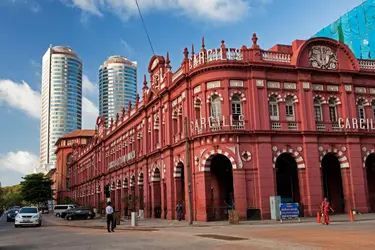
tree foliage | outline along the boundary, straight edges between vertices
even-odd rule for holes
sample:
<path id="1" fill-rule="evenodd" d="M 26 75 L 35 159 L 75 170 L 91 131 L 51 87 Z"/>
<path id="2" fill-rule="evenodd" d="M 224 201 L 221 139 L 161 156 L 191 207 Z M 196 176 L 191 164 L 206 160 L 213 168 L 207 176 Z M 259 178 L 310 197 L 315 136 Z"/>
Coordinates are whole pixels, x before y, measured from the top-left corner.
<path id="1" fill-rule="evenodd" d="M 21 193 L 21 189 L 20 185 L 14 185 L 16 186 L 12 186 L 2 187 L 0 191 L 1 192 L 0 197 L 0 209 L 1 207 L 5 209 L 6 209 L 9 207 L 14 206 L 18 206 L 25 205 L 25 203 L 22 198 Z"/>
<path id="2" fill-rule="evenodd" d="M 45 203 L 49 200 L 53 200 L 53 192 L 52 188 L 53 182 L 51 178 L 47 177 L 42 173 L 38 173 L 36 174 L 30 174 L 23 177 L 24 180 L 20 183 L 21 189 L 21 196 L 24 200 L 33 204 L 44 203 Z"/>

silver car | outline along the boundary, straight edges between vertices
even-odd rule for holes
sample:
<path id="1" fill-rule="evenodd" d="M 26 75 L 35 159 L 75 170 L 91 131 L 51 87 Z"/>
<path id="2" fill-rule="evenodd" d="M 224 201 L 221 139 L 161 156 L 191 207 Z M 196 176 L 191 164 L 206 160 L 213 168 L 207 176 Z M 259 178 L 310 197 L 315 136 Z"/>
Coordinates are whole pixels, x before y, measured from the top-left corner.
<path id="1" fill-rule="evenodd" d="M 28 225 L 41 226 L 42 222 L 42 216 L 39 212 L 37 207 L 25 207 L 21 208 L 15 218 L 15 227 L 19 227 L 24 225 Z"/>

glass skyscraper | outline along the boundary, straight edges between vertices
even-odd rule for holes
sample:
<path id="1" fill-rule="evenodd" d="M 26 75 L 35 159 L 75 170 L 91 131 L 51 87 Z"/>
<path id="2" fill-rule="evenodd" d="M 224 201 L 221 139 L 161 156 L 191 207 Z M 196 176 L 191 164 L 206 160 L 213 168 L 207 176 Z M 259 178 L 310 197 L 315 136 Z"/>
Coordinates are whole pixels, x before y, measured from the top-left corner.
<path id="1" fill-rule="evenodd" d="M 66 134 L 81 128 L 82 106 L 82 62 L 70 47 L 58 46 L 52 47 L 52 44 L 43 57 L 42 61 L 42 88 L 41 92 L 42 102 L 41 125 L 40 144 L 40 168 L 44 169 L 51 164 L 54 164 L 56 160 L 55 151 L 55 144 L 58 138 Z"/>
<path id="2" fill-rule="evenodd" d="M 136 100 L 137 86 L 137 63 L 130 61 L 124 57 L 118 56 L 110 56 L 99 69 L 99 115 L 105 117 L 107 127 L 111 118 L 115 119 L 117 113 L 121 113 L 123 107 L 127 111 L 129 100 L 133 106 Z"/>
<path id="3" fill-rule="evenodd" d="M 353 9 L 331 24 L 321 30 L 312 37 L 326 37 L 338 40 L 348 45 L 358 59 L 375 59 L 375 0 L 367 0 L 360 5 Z"/>

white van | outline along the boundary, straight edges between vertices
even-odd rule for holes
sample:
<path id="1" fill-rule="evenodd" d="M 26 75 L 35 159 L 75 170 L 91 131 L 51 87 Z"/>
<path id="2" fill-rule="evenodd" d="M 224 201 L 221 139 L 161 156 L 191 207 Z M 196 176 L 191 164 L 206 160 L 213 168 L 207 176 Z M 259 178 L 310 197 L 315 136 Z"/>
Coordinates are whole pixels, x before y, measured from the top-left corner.
<path id="1" fill-rule="evenodd" d="M 54 212 L 56 217 L 60 217 L 62 212 L 67 211 L 65 210 L 75 208 L 75 205 L 71 204 L 66 204 L 68 205 L 55 205 L 54 208 Z"/>

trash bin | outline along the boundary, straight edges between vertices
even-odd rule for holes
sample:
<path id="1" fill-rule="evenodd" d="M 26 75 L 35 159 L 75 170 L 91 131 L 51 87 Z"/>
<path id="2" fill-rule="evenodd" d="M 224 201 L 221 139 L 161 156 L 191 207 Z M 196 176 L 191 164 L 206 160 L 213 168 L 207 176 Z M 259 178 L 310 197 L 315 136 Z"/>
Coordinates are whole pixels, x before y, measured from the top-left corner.
<path id="1" fill-rule="evenodd" d="M 120 225 L 121 216 L 121 212 L 119 211 L 115 211 L 113 214 L 114 220 L 116 223 L 116 225 Z"/>

